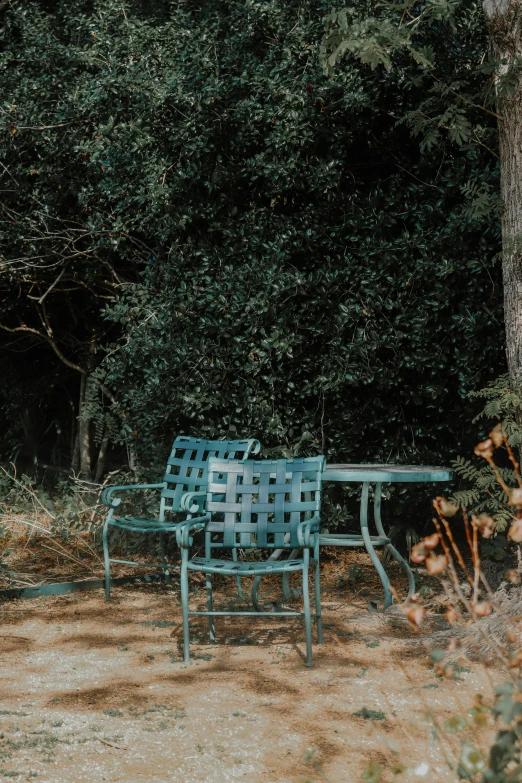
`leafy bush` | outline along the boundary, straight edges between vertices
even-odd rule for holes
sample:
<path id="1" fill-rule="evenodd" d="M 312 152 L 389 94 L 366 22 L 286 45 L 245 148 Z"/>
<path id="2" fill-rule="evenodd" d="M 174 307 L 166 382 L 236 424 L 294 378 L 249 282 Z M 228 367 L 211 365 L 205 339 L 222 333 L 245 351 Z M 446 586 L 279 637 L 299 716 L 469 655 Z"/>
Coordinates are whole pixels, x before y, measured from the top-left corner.
<path id="1" fill-rule="evenodd" d="M 113 439 L 130 445 L 144 464 L 166 453 L 175 432 L 224 437 L 230 432 L 261 438 L 267 454 L 325 453 L 333 460 L 439 462 L 467 447 L 470 406 L 466 392 L 484 382 L 484 374 L 503 370 L 500 279 L 494 258 L 499 246 L 498 216 L 491 211 L 463 212 L 473 190 L 461 191 L 467 182 L 495 190 L 498 179 L 496 160 L 483 148 L 446 143 L 422 151 L 397 119 L 418 103 L 420 92 L 407 59 L 390 74 L 352 61 L 333 78 L 325 78 L 317 56 L 327 4 L 319 0 L 238 4 L 225 1 L 144 4 L 138 0 L 54 0 L 46 5 L 12 0 L 4 11 L 4 112 L 0 117 L 0 160 L 19 185 L 4 195 L 1 286 L 5 294 L 3 324 L 17 329 L 21 318 L 41 329 L 33 300 L 16 298 L 25 271 L 10 262 L 25 257 L 27 226 L 32 226 L 31 250 L 44 292 L 54 279 L 45 277 L 48 265 L 63 260 L 69 241 L 57 226 L 78 227 L 82 237 L 71 265 L 83 293 L 72 312 L 84 314 L 82 325 L 73 322 L 65 288 L 59 281 L 46 299 L 49 318 L 63 353 L 88 365 L 115 398 L 114 403 L 102 392 L 90 400 L 89 416 L 108 427 Z M 485 46 L 474 3 L 462 6 L 463 31 L 457 47 L 445 47 L 449 66 L 464 86 L 475 78 L 466 66 Z M 80 377 L 61 365 L 49 346 L 23 335 L 15 345 L 56 361 L 52 389 L 70 388 Z M 1 390 L 0 414 L 10 421 L 10 443 L 19 442 L 17 401 Z M 427 45 L 440 45 L 436 23 L 426 33 Z M 37 234 L 59 236 L 44 244 Z"/>
<path id="2" fill-rule="evenodd" d="M 484 308 L 483 267 L 473 259 L 477 241 L 497 243 L 496 216 L 464 217 L 460 177 L 475 178 L 475 165 L 485 165 L 485 182 L 496 181 L 496 167 L 476 149 L 451 150 L 451 170 L 443 166 L 437 183 L 427 187 L 418 181 L 434 183 L 442 159 L 439 151 L 419 157 L 418 148 L 381 107 L 395 105 L 399 114 L 408 98 L 397 84 L 408 75 L 408 66 L 389 76 L 352 63 L 332 81 L 321 75 L 316 53 L 322 6 L 307 6 L 290 36 L 294 8 L 275 3 L 262 8 L 223 6 L 219 26 L 203 13 L 205 32 L 216 45 L 215 59 L 203 75 L 195 53 L 196 42 L 184 39 L 182 51 L 171 53 L 168 67 L 177 74 L 183 56 L 181 113 L 170 111 L 169 162 L 179 173 L 165 183 L 167 206 L 184 221 L 176 232 L 164 228 L 169 254 L 162 252 L 148 264 L 142 283 L 129 285 L 107 315 L 127 333 L 124 346 L 111 357 L 110 382 L 124 389 L 125 410 L 131 412 L 139 450 L 154 449 L 165 431 L 183 428 L 214 436 L 231 431 L 255 433 L 267 447 L 290 454 L 323 451 L 340 459 L 436 459 L 448 445 L 444 420 L 461 416 L 476 350 L 492 353 L 483 340 L 498 327 L 478 315 Z M 479 44 L 469 38 L 461 61 L 453 63 L 464 75 L 469 49 Z M 171 106 L 165 93 L 154 113 L 160 121 Z M 191 106 L 197 107 L 199 141 L 195 149 Z M 161 131 L 161 121 L 153 123 L 156 138 Z M 452 432 L 462 439 L 464 432 L 457 425 Z M 477 228 L 481 222 L 485 232 L 479 240 Z M 475 301 L 471 307 L 463 302 L 468 295 Z M 113 139 L 103 149 L 114 150 Z"/>
<path id="3" fill-rule="evenodd" d="M 483 462 L 478 466 L 469 460 L 460 457 L 452 462 L 456 473 L 472 485 L 468 488 L 455 492 L 452 499 L 459 507 L 464 508 L 475 514 L 486 512 L 492 515 L 495 521 L 495 531 L 499 533 L 505 530 L 512 519 L 512 509 L 509 504 L 509 497 L 498 478 L 499 474 L 503 483 L 513 485 L 516 481 L 516 461 L 504 459 L 504 464 L 494 466 Z M 473 421 L 476 422 L 483 418 L 499 421 L 500 429 L 505 436 L 506 456 L 514 456 L 514 452 L 519 452 L 522 441 L 521 415 L 522 409 L 522 398 L 519 392 L 512 389 L 507 375 L 503 375 L 483 389 L 469 394 L 470 398 L 487 400 L 483 409 Z M 508 541 L 502 536 L 498 536 L 491 541 L 484 542 L 483 548 L 485 556 L 492 556 L 496 559 L 502 559 Z"/>

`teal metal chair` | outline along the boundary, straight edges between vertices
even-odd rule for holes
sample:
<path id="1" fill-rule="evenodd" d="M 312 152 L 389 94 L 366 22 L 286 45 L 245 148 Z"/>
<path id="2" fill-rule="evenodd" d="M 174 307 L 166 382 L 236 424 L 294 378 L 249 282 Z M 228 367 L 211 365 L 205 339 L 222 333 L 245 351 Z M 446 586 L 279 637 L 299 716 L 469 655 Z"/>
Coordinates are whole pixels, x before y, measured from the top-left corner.
<path id="1" fill-rule="evenodd" d="M 103 544 L 105 571 L 105 586 L 106 598 L 110 599 L 110 563 L 116 563 L 162 569 L 168 584 L 170 577 L 170 567 L 167 562 L 165 550 L 164 535 L 175 533 L 180 523 L 193 515 L 189 507 L 202 513 L 207 493 L 207 473 L 209 457 L 218 457 L 226 463 L 229 460 L 245 460 L 252 454 L 257 454 L 261 448 L 258 440 L 219 440 L 213 441 L 185 436 L 178 436 L 174 442 L 162 483 L 153 484 L 139 484 L 107 487 L 102 494 L 102 500 L 110 509 L 103 528 Z M 145 563 L 111 558 L 109 554 L 108 537 L 110 527 L 118 528 L 134 534 L 147 533 L 159 535 L 162 563 Z M 159 517 L 152 519 L 131 516 L 119 517 L 113 515 L 120 503 L 122 499 L 113 497 L 116 492 L 155 489 L 160 490 Z M 179 519 L 179 514 L 183 514 L 183 519 Z M 178 519 L 173 519 L 173 515 L 178 515 Z M 238 587 L 240 591 L 240 583 L 238 579 Z"/>
<path id="2" fill-rule="evenodd" d="M 312 642 L 311 617 L 315 617 L 318 643 L 322 643 L 319 565 L 319 544 L 321 485 L 324 457 L 235 462 L 212 457 L 209 461 L 206 512 L 182 523 L 176 530 L 177 541 L 182 553 L 181 586 L 185 662 L 190 663 L 189 640 L 189 616 L 208 615 L 211 642 L 215 641 L 214 617 L 231 615 L 254 616 L 304 616 L 306 635 L 306 666 L 312 666 Z M 286 611 L 267 612 L 257 611 L 213 611 L 212 574 L 240 577 L 287 573 L 301 571 L 304 612 Z M 239 561 L 234 556 L 238 548 L 259 550 L 302 549 L 301 557 L 281 561 L 273 560 Z M 189 611 L 189 570 L 206 573 L 207 612 Z M 205 557 L 190 557 L 192 537 L 197 530 L 205 530 Z M 314 568 L 315 596 L 315 612 L 311 614 L 308 578 L 311 564 Z M 222 559 L 212 556 L 212 550 L 232 550 L 232 559 Z"/>

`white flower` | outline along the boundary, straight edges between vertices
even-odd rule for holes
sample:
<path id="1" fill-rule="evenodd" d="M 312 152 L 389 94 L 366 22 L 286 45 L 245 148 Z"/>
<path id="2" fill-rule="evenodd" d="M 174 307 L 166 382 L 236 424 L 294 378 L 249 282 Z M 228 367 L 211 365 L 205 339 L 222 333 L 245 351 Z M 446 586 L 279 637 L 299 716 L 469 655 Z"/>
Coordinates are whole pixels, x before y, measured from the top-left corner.
<path id="1" fill-rule="evenodd" d="M 474 775 L 479 772 L 484 770 L 486 767 L 486 761 L 484 757 L 477 749 L 470 745 L 466 744 L 462 746 L 460 761 L 462 766 L 470 775 Z"/>

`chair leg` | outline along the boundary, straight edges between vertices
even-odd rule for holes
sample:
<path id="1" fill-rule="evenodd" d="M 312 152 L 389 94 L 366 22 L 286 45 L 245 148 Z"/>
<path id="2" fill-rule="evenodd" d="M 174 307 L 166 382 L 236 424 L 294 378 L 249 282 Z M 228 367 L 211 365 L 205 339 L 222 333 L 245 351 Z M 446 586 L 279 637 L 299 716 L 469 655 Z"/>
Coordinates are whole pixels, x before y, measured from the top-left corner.
<path id="1" fill-rule="evenodd" d="M 259 602 L 258 595 L 258 589 L 264 576 L 256 576 L 253 582 L 251 593 L 251 598 L 255 611 L 259 612 L 263 611 Z M 282 581 L 284 597 L 289 601 L 291 597 L 288 579 L 285 582 L 286 573 L 284 572 L 282 577 Z M 273 551 L 271 555 L 269 556 L 268 561 L 278 560 L 285 549 L 280 548 Z M 292 550 L 290 557 L 290 559 L 297 557 L 295 552 L 300 553 L 300 550 Z M 289 541 L 290 537 L 289 534 L 285 534 L 285 541 Z"/>
<path id="2" fill-rule="evenodd" d="M 317 640 L 318 644 L 323 644 L 322 616 L 321 612 L 320 589 L 319 547 L 316 543 L 314 554 L 315 561 L 314 572 L 315 607 L 316 614 Z"/>
<path id="3" fill-rule="evenodd" d="M 285 600 L 290 601 L 292 598 L 292 592 L 290 586 L 290 572 L 284 572 L 282 578 L 282 587 L 283 593 Z M 301 557 L 301 549 L 296 548 L 291 550 L 288 559 L 293 559 Z M 285 542 L 288 538 L 289 541 L 289 535 L 285 533 Z M 282 550 L 276 550 L 276 552 L 282 552 Z"/>
<path id="4" fill-rule="evenodd" d="M 165 546 L 165 537 L 163 533 L 160 533 L 160 550 L 163 566 L 164 564 L 164 570 L 165 584 L 170 586 L 170 573 L 166 557 Z"/>
<path id="5" fill-rule="evenodd" d="M 251 598 L 255 611 L 262 612 L 261 606 L 259 603 L 258 596 L 257 592 L 260 584 L 263 577 L 261 576 L 256 576 L 253 582 L 251 593 Z"/>
<path id="6" fill-rule="evenodd" d="M 105 594 L 106 600 L 110 600 L 110 563 L 108 547 L 108 525 L 106 522 L 103 529 L 102 537 L 103 545 L 104 560 L 105 574 Z"/>
<path id="7" fill-rule="evenodd" d="M 236 582 L 238 593 L 239 598 L 243 599 L 244 595 L 242 591 L 241 580 L 240 576 L 238 574 L 236 577 Z M 234 548 L 232 550 L 232 558 L 235 563 L 238 559 L 237 550 L 238 549 Z"/>
<path id="8" fill-rule="evenodd" d="M 305 620 L 306 640 L 306 661 L 305 665 L 308 667 L 313 667 L 312 654 L 312 636 L 311 625 L 310 602 L 308 576 L 309 568 L 309 549 L 304 549 L 304 561 L 302 574 L 303 580 L 303 599 Z"/>
<path id="9" fill-rule="evenodd" d="M 211 574 L 207 572 L 206 577 L 206 583 L 207 605 L 207 610 L 212 613 L 213 609 L 212 579 Z M 209 615 L 209 624 L 210 642 L 213 643 L 215 642 L 215 626 L 214 617 L 211 615 Z"/>
<path id="10" fill-rule="evenodd" d="M 187 560 L 188 556 L 188 550 L 184 549 L 182 551 L 181 580 L 181 594 L 182 606 L 183 628 L 183 638 L 184 662 L 188 664 L 190 663 L 189 633 L 189 613 L 188 576 Z"/>
<path id="11" fill-rule="evenodd" d="M 213 611 L 212 580 L 212 575 L 207 572 L 206 579 L 207 609 L 209 612 Z M 206 533 L 205 538 L 205 558 L 210 560 L 212 555 L 211 538 L 209 533 Z M 210 641 L 211 643 L 215 642 L 215 624 L 213 616 L 209 616 L 209 621 Z M 239 583 L 239 591 L 240 589 L 240 581 Z"/>

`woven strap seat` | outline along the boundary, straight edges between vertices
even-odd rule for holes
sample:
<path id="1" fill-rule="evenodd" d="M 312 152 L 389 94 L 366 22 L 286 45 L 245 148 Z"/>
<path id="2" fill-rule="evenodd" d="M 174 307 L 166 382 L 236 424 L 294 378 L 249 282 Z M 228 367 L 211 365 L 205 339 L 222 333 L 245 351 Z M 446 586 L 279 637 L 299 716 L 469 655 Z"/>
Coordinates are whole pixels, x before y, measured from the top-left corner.
<path id="1" fill-rule="evenodd" d="M 170 566 L 167 560 L 165 542 L 168 534 L 175 533 L 181 524 L 194 514 L 204 515 L 204 504 L 207 492 L 208 459 L 217 456 L 225 462 L 248 460 L 249 455 L 259 452 L 260 446 L 258 440 L 209 440 L 187 436 L 178 436 L 174 441 L 162 481 L 154 484 L 138 484 L 105 487 L 102 494 L 102 500 L 110 509 L 103 528 L 103 544 L 105 571 L 105 598 L 110 599 L 110 564 L 115 563 L 163 569 L 166 583 L 170 583 Z M 109 555 L 109 531 L 112 527 L 131 533 L 158 534 L 162 564 L 115 559 Z M 160 492 L 159 512 L 157 518 L 151 519 L 132 516 L 114 517 L 114 512 L 122 500 L 113 496 L 122 492 L 130 492 L 139 490 L 155 490 Z"/>
<path id="2" fill-rule="evenodd" d="M 113 518 L 107 523 L 111 526 L 130 531 L 147 533 L 148 532 L 175 532 L 180 522 L 166 521 L 162 521 L 154 519 L 145 519 L 133 517 Z"/>
<path id="3" fill-rule="evenodd" d="M 292 559 L 280 561 L 274 560 L 270 560 L 258 562 L 254 561 L 237 561 L 213 559 L 208 559 L 200 557 L 196 557 L 188 562 L 188 569 L 206 573 L 220 573 L 228 575 L 253 576 L 260 575 L 268 575 L 271 573 L 280 573 L 292 571 L 301 571 L 303 568 L 303 559 Z"/>
<path id="4" fill-rule="evenodd" d="M 337 546 L 348 547 L 352 546 L 357 547 L 364 546 L 363 536 L 360 534 L 320 534 L 319 541 L 321 546 Z M 391 543 L 391 539 L 385 536 L 374 535 L 369 537 L 374 546 L 387 545 Z"/>
<path id="5" fill-rule="evenodd" d="M 293 459 L 234 461 L 213 457 L 209 458 L 205 530 L 205 555 L 191 557 L 190 549 L 193 544 L 192 530 L 201 529 L 201 517 L 187 520 L 178 530 L 177 539 L 182 550 L 181 583 L 184 661 L 190 663 L 189 617 L 195 615 L 208 615 L 211 643 L 215 643 L 215 617 L 229 615 L 302 617 L 305 622 L 306 648 L 306 666 L 312 666 L 312 617 L 316 623 L 318 643 L 322 643 L 322 624 L 320 600 L 319 547 L 321 480 L 324 463 L 324 456 Z M 284 578 L 293 572 L 300 572 L 302 581 L 303 613 L 287 610 L 281 612 L 263 611 L 257 602 L 256 582 L 267 575 L 278 574 Z M 255 611 L 213 610 L 212 576 L 216 574 L 231 576 L 239 580 L 249 575 L 254 578 L 252 597 Z M 207 612 L 189 610 L 189 572 L 205 572 Z M 272 553 L 268 560 L 238 560 L 238 550 L 254 550 L 253 557 L 262 557 L 264 550 Z M 311 612 L 309 589 L 309 569 L 312 564 L 314 571 L 315 613 Z M 290 551 L 288 560 L 278 560 L 277 556 L 284 550 Z M 231 559 L 221 559 L 222 549 L 231 550 Z M 302 550 L 302 556 L 291 550 Z"/>

